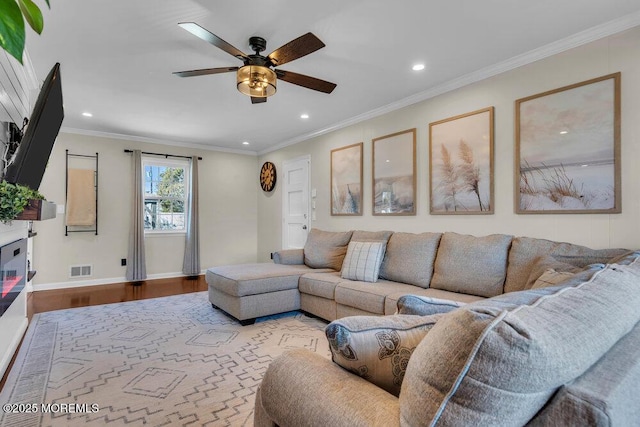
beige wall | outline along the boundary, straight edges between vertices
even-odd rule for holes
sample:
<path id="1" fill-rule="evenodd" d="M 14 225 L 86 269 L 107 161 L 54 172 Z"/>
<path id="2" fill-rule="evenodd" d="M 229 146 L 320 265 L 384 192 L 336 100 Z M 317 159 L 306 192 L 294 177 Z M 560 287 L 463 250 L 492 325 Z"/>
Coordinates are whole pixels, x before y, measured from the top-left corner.
<path id="1" fill-rule="evenodd" d="M 316 208 L 317 220 L 312 222 L 312 227 L 330 230 L 364 229 L 373 230 L 387 229 L 399 231 L 450 231 L 478 235 L 501 233 L 530 236 L 577 243 L 596 248 L 607 247 L 640 248 L 640 169 L 636 166 L 640 155 L 640 41 L 640 26 L 627 31 L 565 52 L 379 117 L 261 156 L 259 162 L 272 161 L 281 169 L 283 161 L 304 154 L 311 154 L 311 187 L 317 189 Z M 622 213 L 613 215 L 578 214 L 518 215 L 514 214 L 514 101 L 520 98 L 618 71 L 622 71 Z M 447 216 L 429 214 L 428 196 L 428 137 L 429 123 L 489 106 L 495 106 L 495 214 L 490 216 L 480 215 Z M 413 127 L 417 127 L 417 215 L 412 217 L 372 217 L 371 176 L 371 139 Z M 364 141 L 363 217 L 331 217 L 330 212 L 330 150 Z M 258 193 L 258 260 L 268 260 L 269 253 L 281 247 L 281 184 L 272 194 Z"/>
<path id="2" fill-rule="evenodd" d="M 65 149 L 74 154 L 92 155 L 99 152 L 99 231 L 97 237 L 92 233 L 74 233 L 64 236 L 64 214 L 59 214 L 56 219 L 34 223 L 34 230 L 39 234 L 34 240 L 34 264 L 39 273 L 34 279 L 34 289 L 41 289 L 120 281 L 124 279 L 126 268 L 120 265 L 120 260 L 127 257 L 132 187 L 132 155 L 124 153 L 123 149 L 140 149 L 144 151 L 203 157 L 199 164 L 201 256 L 201 268 L 232 263 L 255 262 L 257 242 L 257 160 L 254 156 L 167 146 L 99 137 L 61 133 L 58 138 L 40 188 L 46 198 L 59 204 L 65 204 Z M 146 265 L 149 278 L 170 276 L 181 274 L 184 249 L 184 235 L 165 235 L 150 236 L 146 237 Z M 69 265 L 88 264 L 93 265 L 93 276 L 89 278 L 69 279 Z"/>

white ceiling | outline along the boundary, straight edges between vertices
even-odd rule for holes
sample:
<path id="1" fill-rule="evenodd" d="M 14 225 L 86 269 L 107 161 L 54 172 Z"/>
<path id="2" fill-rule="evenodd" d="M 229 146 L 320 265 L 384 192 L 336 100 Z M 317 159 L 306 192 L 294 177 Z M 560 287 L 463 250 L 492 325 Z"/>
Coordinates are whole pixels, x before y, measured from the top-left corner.
<path id="1" fill-rule="evenodd" d="M 452 0 L 444 1 L 404 0 L 325 0 L 321 1 L 269 0 L 250 2 L 192 0 L 52 0 L 50 10 L 44 10 L 45 30 L 40 37 L 28 29 L 27 50 L 39 80 L 43 79 L 56 61 L 61 63 L 65 113 L 63 130 L 82 133 L 113 135 L 170 144 L 262 153 L 397 106 L 414 102 L 465 81 L 465 77 L 488 75 L 518 62 L 513 58 L 531 58 L 530 52 L 550 50 L 550 42 L 561 48 L 572 40 L 594 38 L 621 27 L 640 24 L 640 2 L 636 0 Z M 326 44 L 326 48 L 287 64 L 281 68 L 337 83 L 337 88 L 329 95 L 279 81 L 277 93 L 265 103 L 252 105 L 249 98 L 235 90 L 235 73 L 182 78 L 172 75 L 173 71 L 241 65 L 241 61 L 190 34 L 176 24 L 186 21 L 196 22 L 244 52 L 251 53 L 247 38 L 258 34 L 269 42 L 264 55 L 310 30 Z M 415 72 L 410 67 L 419 61 L 426 65 L 425 71 Z M 82 112 L 92 112 L 93 118 L 82 117 Z M 300 119 L 301 113 L 308 113 L 310 119 Z"/>

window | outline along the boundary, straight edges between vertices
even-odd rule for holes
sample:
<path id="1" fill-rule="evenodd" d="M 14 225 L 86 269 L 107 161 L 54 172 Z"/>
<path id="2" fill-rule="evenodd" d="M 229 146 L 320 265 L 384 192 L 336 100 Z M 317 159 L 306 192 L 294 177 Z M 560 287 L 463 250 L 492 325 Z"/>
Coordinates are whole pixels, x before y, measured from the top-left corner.
<path id="1" fill-rule="evenodd" d="M 189 162 L 185 160 L 143 158 L 144 176 L 144 203 L 145 209 L 144 222 L 145 232 L 185 232 L 185 223 L 189 188 L 188 186 L 190 169 Z"/>

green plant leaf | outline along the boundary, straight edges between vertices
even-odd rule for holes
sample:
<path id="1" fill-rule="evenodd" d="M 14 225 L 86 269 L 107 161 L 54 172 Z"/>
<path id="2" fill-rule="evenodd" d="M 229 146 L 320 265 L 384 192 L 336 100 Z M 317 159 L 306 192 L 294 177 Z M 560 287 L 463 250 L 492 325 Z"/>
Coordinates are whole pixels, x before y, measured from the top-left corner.
<path id="1" fill-rule="evenodd" d="M 25 42 L 25 33 L 24 22 L 20 8 L 14 0 L 0 0 L 0 46 L 15 58 L 22 64 L 22 58 Z"/>
<path id="2" fill-rule="evenodd" d="M 40 35 L 43 29 L 43 17 L 41 11 L 37 5 L 30 0 L 18 0 L 18 3 L 23 15 L 33 30 Z"/>
<path id="3" fill-rule="evenodd" d="M 27 206 L 30 199 L 45 199 L 39 192 L 28 187 L 16 184 L 12 184 L 5 181 L 0 181 L 0 222 L 9 223 L 19 215 Z"/>
<path id="4" fill-rule="evenodd" d="M 49 0 L 45 0 L 46 3 L 49 9 L 50 9 L 50 4 Z"/>

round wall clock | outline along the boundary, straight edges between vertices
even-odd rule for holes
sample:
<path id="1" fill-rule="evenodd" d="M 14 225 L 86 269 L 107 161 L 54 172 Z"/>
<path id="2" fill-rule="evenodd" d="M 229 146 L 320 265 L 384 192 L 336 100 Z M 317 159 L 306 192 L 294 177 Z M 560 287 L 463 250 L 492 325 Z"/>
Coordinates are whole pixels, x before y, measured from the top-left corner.
<path id="1" fill-rule="evenodd" d="M 260 173 L 260 184 L 263 191 L 268 192 L 272 191 L 274 189 L 276 181 L 276 170 L 275 165 L 271 162 L 265 162 L 262 166 Z"/>

